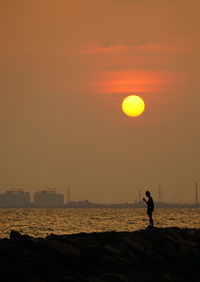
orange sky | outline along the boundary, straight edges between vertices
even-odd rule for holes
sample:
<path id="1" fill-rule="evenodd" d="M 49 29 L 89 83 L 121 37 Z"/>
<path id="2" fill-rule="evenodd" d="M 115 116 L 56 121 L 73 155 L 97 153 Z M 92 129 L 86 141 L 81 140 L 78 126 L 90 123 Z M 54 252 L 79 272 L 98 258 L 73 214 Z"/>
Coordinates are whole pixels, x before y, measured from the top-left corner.
<path id="1" fill-rule="evenodd" d="M 1 153 L 0 174 L 0 186 L 2 192 L 11 187 L 23 188 L 32 192 L 47 187 L 57 187 L 59 192 L 65 192 L 67 184 L 71 186 L 71 199 L 76 200 L 88 199 L 98 202 L 132 202 L 137 198 L 138 190 L 151 190 L 156 200 L 159 186 L 161 184 L 164 200 L 194 202 L 194 181 L 200 181 L 199 139 L 200 65 L 199 9 L 200 5 L 198 0 L 66 0 L 2 0 L 0 14 L 0 32 L 1 36 L 0 53 L 0 127 L 1 131 L 0 146 Z M 121 112 L 121 101 L 129 94 L 139 94 L 146 102 L 146 111 L 140 118 L 128 118 Z"/>

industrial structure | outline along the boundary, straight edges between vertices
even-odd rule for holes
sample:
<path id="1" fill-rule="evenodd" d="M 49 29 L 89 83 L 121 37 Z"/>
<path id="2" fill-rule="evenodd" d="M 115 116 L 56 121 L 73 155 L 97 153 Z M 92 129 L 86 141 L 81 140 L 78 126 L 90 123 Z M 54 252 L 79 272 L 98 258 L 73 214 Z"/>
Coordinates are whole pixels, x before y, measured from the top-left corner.
<path id="1" fill-rule="evenodd" d="M 30 206 L 30 193 L 28 192 L 24 192 L 24 190 L 22 189 L 11 189 L 2 194 L 0 194 L 0 207 L 3 208 L 11 208 L 9 207 L 16 208 L 25 208 Z"/>
<path id="2" fill-rule="evenodd" d="M 49 188 L 38 191 L 33 195 L 33 200 L 31 203 L 31 196 L 29 192 L 26 192 L 22 189 L 16 189 L 12 188 L 0 194 L 0 208 L 144 208 L 144 204 L 142 200 L 141 191 L 139 188 L 138 193 L 138 200 L 132 203 L 112 203 L 114 204 L 96 203 L 90 202 L 89 200 L 79 201 L 72 201 L 70 193 L 70 186 L 68 185 L 65 197 L 66 203 L 64 200 L 64 194 L 57 193 L 55 188 Z M 155 203 L 157 208 L 175 208 L 173 207 L 182 208 L 200 208 L 198 182 L 195 182 L 194 201 L 192 204 L 186 203 L 181 204 L 164 202 L 163 200 L 161 186 L 158 187 L 158 197 Z"/>
<path id="3" fill-rule="evenodd" d="M 197 206 L 199 202 L 198 199 L 198 184 L 199 183 L 195 182 L 195 203 Z"/>
<path id="4" fill-rule="evenodd" d="M 159 185 L 158 194 L 158 198 L 157 202 L 159 203 L 163 202 L 162 195 L 162 191 L 160 186 Z"/>
<path id="5" fill-rule="evenodd" d="M 44 190 L 36 192 L 34 195 L 34 207 L 41 208 L 57 208 L 64 207 L 64 195 L 62 194 L 58 194 L 56 191 L 56 189 L 49 188 Z"/>

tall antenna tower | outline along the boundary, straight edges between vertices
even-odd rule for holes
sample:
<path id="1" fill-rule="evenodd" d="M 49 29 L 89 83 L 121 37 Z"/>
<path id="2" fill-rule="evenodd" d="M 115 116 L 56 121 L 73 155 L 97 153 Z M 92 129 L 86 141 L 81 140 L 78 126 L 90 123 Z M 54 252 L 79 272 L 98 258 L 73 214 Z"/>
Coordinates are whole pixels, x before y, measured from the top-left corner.
<path id="1" fill-rule="evenodd" d="M 160 186 L 159 185 L 158 196 L 158 202 L 162 202 L 162 191 Z"/>
<path id="2" fill-rule="evenodd" d="M 198 204 L 198 184 L 199 183 L 195 182 L 195 204 Z"/>
<path id="3" fill-rule="evenodd" d="M 68 186 L 67 191 L 67 202 L 69 203 L 71 201 L 70 192 L 70 186 Z"/>
<path id="4" fill-rule="evenodd" d="M 141 202 L 141 190 L 139 189 L 138 194 L 138 198 L 140 204 Z"/>

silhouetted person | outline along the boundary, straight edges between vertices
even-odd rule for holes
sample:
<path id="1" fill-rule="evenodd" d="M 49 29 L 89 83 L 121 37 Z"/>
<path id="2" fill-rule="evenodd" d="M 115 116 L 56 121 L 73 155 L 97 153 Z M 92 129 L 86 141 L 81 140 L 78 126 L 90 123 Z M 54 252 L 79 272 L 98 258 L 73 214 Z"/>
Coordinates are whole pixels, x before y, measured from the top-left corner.
<path id="1" fill-rule="evenodd" d="M 149 226 L 152 227 L 153 227 L 153 219 L 152 214 L 154 210 L 154 202 L 152 197 L 151 196 L 149 191 L 145 191 L 147 192 L 145 193 L 148 198 L 148 202 L 144 197 L 143 200 L 147 205 L 147 213 L 149 217 Z"/>

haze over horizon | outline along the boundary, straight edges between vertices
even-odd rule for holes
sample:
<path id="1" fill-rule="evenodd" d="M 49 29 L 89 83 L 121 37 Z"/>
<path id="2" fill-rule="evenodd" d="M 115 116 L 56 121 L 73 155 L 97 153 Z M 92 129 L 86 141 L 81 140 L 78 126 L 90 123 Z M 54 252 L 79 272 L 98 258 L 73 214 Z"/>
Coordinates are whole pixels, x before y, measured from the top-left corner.
<path id="1" fill-rule="evenodd" d="M 59 192 L 65 193 L 66 187 L 70 184 L 72 200 L 83 200 L 87 198 L 96 202 L 133 202 L 138 196 L 138 189 L 144 190 L 149 189 L 157 198 L 158 186 L 162 187 L 164 201 L 180 200 L 182 202 L 194 202 L 195 181 L 200 182 L 200 140 L 199 136 L 200 126 L 199 96 L 200 88 L 200 72 L 199 1 L 175 0 L 66 0 L 1 0 L 0 29 L 1 34 L 0 55 L 0 126 L 1 130 L 0 149 L 1 160 L 0 167 L 0 193 L 11 187 L 22 188 L 32 193 L 46 187 L 56 187 Z M 121 108 L 122 99 L 131 94 L 136 94 L 144 99 L 146 106 L 144 113 L 135 119 L 124 115 Z"/>

